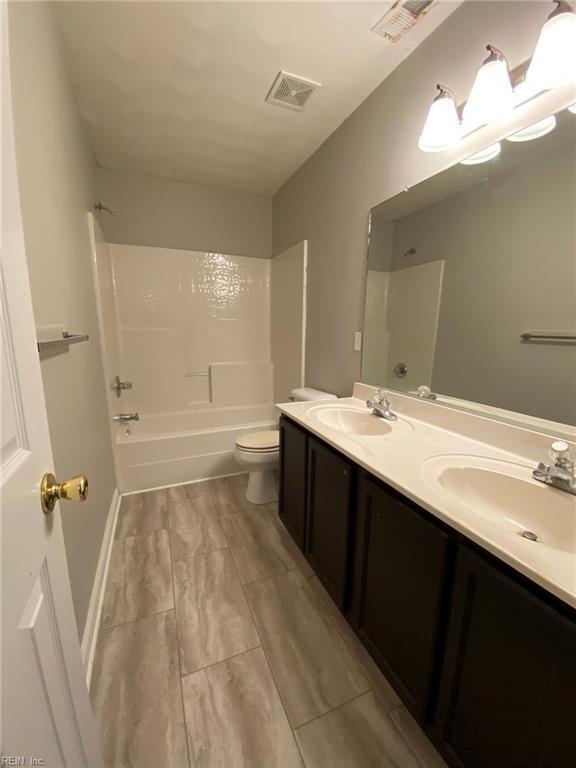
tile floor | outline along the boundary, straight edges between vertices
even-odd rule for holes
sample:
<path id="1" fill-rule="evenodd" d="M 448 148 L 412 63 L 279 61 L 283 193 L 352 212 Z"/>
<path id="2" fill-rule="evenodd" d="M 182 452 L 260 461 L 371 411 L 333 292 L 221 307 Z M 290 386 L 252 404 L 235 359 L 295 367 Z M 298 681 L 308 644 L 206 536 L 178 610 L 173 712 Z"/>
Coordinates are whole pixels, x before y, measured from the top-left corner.
<path id="1" fill-rule="evenodd" d="M 123 497 L 105 595 L 91 694 L 100 729 L 106 766 L 128 768 L 377 768 L 446 768 L 443 763 L 345 622 L 278 519 L 275 505 L 253 506 L 243 496 L 247 476 L 237 476 Z"/>

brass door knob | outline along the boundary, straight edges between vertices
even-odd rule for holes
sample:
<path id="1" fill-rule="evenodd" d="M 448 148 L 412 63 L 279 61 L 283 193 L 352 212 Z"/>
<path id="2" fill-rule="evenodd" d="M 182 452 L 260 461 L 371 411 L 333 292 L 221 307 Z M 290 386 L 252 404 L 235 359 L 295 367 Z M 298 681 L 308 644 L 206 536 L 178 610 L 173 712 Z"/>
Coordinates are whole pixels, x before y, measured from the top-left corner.
<path id="1" fill-rule="evenodd" d="M 41 486 L 41 503 L 42 509 L 45 514 L 52 512 L 57 500 L 61 499 L 76 502 L 85 502 L 88 492 L 88 481 L 85 475 L 78 475 L 63 483 L 59 484 L 53 474 L 49 473 L 45 473 L 42 479 Z"/>

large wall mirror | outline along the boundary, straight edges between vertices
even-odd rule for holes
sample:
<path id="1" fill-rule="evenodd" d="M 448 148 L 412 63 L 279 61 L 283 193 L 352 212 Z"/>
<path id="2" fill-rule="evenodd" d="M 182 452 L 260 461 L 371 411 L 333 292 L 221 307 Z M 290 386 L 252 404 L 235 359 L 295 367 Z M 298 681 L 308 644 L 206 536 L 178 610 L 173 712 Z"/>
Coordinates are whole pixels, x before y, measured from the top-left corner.
<path id="1" fill-rule="evenodd" d="M 363 382 L 412 393 L 425 384 L 441 399 L 455 398 L 576 426 L 576 115 L 566 109 L 555 116 L 555 129 L 529 141 L 501 141 L 499 154 L 476 165 L 458 164 L 373 208 L 370 219 L 362 373 Z"/>

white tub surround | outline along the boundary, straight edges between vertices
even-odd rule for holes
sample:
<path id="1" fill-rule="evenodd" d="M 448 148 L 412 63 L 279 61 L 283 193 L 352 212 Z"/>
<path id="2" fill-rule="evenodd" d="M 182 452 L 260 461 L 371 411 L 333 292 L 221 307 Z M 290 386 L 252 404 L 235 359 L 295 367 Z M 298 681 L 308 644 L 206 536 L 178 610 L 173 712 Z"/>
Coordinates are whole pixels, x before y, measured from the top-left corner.
<path id="1" fill-rule="evenodd" d="M 549 434 L 501 422 L 487 416 L 466 413 L 443 404 L 427 402 L 396 392 L 384 390 L 390 401 L 391 410 L 399 415 L 397 423 L 372 417 L 380 429 L 371 430 L 360 417 L 369 413 L 364 402 L 374 395 L 374 387 L 356 383 L 352 397 L 333 403 L 302 402 L 278 405 L 280 411 L 362 467 L 542 587 L 576 608 L 576 497 L 532 480 L 532 471 L 539 461 L 549 462 L 549 447 L 554 438 Z M 489 478 L 475 478 L 462 490 L 455 481 L 448 489 L 447 475 L 439 482 L 439 472 L 450 467 L 471 468 L 495 474 L 490 482 L 495 495 L 491 500 L 488 493 L 477 493 L 476 480 L 485 488 Z M 344 432 L 336 414 L 329 414 L 328 409 L 349 408 L 358 422 L 356 433 Z M 534 543 L 519 535 L 528 522 L 542 540 Z M 576 430 L 572 430 L 564 436 L 576 447 Z M 533 504 L 536 511 L 530 515 L 527 504 Z M 464 504 L 458 493 L 468 494 Z"/>
<path id="2" fill-rule="evenodd" d="M 122 395 L 122 409 L 157 414 L 192 409 L 254 403 L 256 381 L 260 403 L 273 403 L 270 345 L 270 264 L 268 260 L 244 256 L 140 246 L 111 244 L 114 299 L 116 307 L 121 379 L 133 382 L 133 388 Z"/>
<path id="3" fill-rule="evenodd" d="M 273 404 L 277 361 L 281 386 L 291 385 L 286 361 L 294 363 L 295 386 L 302 383 L 305 278 L 305 243 L 281 255 L 273 276 L 269 259 L 206 252 L 106 243 L 91 215 L 93 256 L 110 417 L 122 413 L 139 413 L 139 420 L 111 425 L 118 486 L 123 493 L 237 473 L 241 468 L 233 457 L 237 437 L 248 432 L 275 429 L 277 418 Z M 274 334 L 271 342 L 271 290 L 275 283 L 275 295 L 283 298 L 274 314 Z M 116 376 L 131 385 L 117 397 L 111 386 Z M 286 339 L 293 333 L 297 342 L 286 358 Z"/>

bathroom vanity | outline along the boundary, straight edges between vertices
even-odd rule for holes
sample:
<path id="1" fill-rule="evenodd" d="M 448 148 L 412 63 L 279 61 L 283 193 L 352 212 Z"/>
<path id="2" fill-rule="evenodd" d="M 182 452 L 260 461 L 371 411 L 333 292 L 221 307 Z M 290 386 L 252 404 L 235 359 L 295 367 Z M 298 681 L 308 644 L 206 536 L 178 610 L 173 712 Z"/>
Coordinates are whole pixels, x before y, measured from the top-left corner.
<path id="1" fill-rule="evenodd" d="M 332 598 L 393 687 L 451 767 L 474 768 L 570 768 L 576 758 L 576 497 L 533 482 L 530 469 L 543 457 L 549 440 L 545 435 L 389 392 L 398 422 L 387 422 L 371 414 L 363 402 L 374 389 L 356 384 L 355 397 L 328 404 L 297 403 L 280 406 L 280 517 Z M 532 541 L 523 537 L 528 521 L 541 541 Z M 547 517 L 556 515 L 563 527 L 556 537 L 556 521 L 548 526 Z"/>

